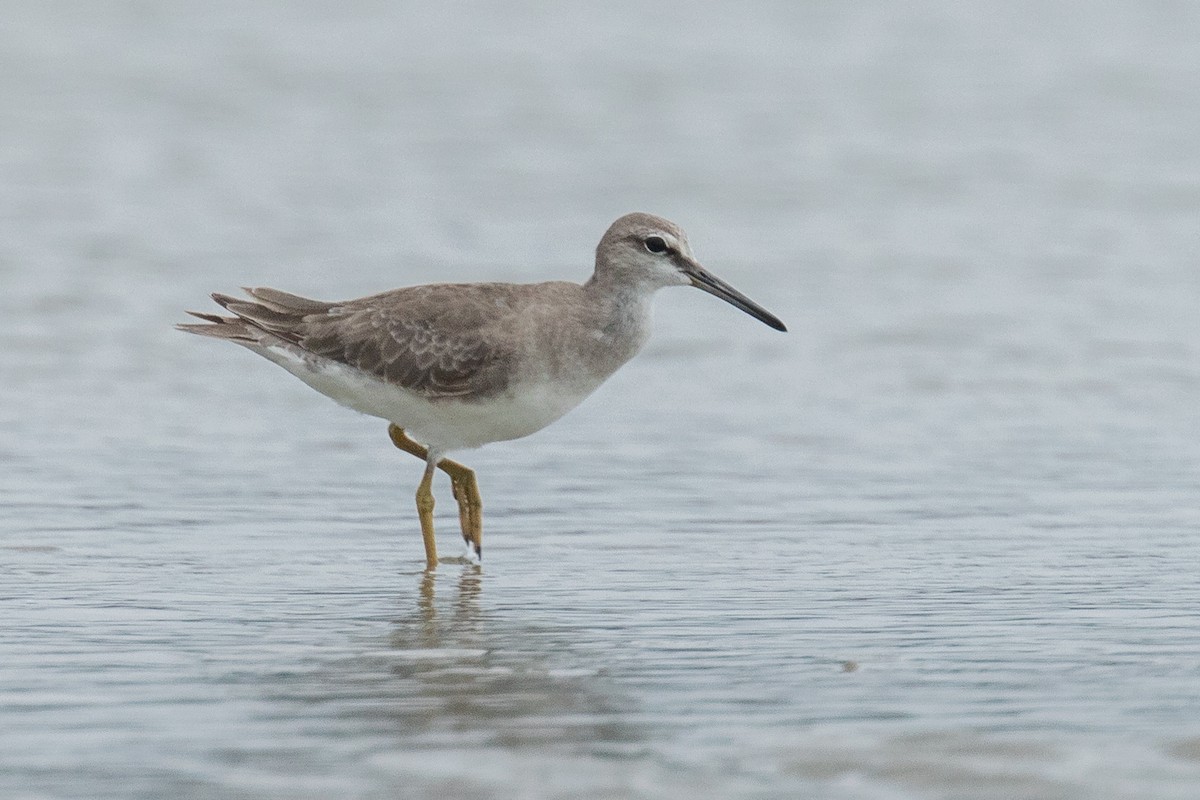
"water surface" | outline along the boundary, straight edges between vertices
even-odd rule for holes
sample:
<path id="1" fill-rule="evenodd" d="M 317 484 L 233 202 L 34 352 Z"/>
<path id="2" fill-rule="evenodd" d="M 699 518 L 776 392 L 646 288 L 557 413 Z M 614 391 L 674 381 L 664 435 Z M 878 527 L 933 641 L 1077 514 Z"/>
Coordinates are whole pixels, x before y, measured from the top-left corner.
<path id="1" fill-rule="evenodd" d="M 961 3 L 763 4 L 753 14 L 715 4 L 473 7 L 349 2 L 336 6 L 114 3 L 13 5 L 0 32 L 0 730 L 0 796 L 21 798 L 442 797 L 1194 798 L 1200 790 L 1200 413 L 1199 237 L 1200 93 L 1193 6 L 1052 2 L 987 9 Z M 612 218 L 639 208 L 683 223 L 702 261 L 790 324 L 783 336 L 696 291 L 664 291 L 652 345 L 581 408 L 538 436 L 463 455 L 478 470 L 487 510 L 485 568 L 449 565 L 426 577 L 412 499 L 421 464 L 390 447 L 383 424 L 340 409 L 260 358 L 170 330 L 212 292 L 264 284 L 331 299 L 435 280 L 586 278 L 595 241 Z M 458 548 L 449 486 L 437 484 L 442 550 Z"/>

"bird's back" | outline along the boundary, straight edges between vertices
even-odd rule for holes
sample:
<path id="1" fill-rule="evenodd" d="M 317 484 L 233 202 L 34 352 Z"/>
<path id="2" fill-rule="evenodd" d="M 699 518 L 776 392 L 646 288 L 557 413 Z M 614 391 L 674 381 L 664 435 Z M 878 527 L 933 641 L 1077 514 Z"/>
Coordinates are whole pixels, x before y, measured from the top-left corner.
<path id="1" fill-rule="evenodd" d="M 273 347 L 289 347 L 304 355 L 341 364 L 425 398 L 486 399 L 508 391 L 515 383 L 551 379 L 580 385 L 598 384 L 637 350 L 645 336 L 621 336 L 622 326 L 612 324 L 610 308 L 588 295 L 583 286 L 568 281 L 533 284 L 489 283 L 420 285 L 341 302 L 315 300 L 268 288 L 247 289 L 250 300 L 214 293 L 214 300 L 235 315 L 230 317 L 192 312 L 208 323 L 178 326 L 190 332 L 227 339 L 259 351 Z"/>

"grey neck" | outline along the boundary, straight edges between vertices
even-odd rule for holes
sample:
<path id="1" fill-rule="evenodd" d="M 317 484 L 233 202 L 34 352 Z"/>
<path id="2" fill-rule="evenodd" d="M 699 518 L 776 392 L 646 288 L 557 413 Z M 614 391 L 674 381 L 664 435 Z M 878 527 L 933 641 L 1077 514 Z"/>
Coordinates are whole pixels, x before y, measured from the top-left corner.
<path id="1" fill-rule="evenodd" d="M 654 288 L 645 285 L 624 283 L 595 275 L 584 286 L 584 291 L 596 312 L 598 326 L 608 347 L 621 351 L 626 359 L 639 350 L 649 336 L 652 319 L 652 304 Z"/>

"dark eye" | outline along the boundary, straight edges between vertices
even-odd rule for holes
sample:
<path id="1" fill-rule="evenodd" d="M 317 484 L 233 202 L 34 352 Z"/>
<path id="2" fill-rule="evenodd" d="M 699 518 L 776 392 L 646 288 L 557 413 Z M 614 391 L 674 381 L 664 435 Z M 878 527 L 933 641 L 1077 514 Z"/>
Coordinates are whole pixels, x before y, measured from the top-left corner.
<path id="1" fill-rule="evenodd" d="M 664 239 L 659 236 L 649 236 L 643 242 L 645 249 L 649 252 L 655 254 L 661 254 L 669 252 L 670 249 Z"/>

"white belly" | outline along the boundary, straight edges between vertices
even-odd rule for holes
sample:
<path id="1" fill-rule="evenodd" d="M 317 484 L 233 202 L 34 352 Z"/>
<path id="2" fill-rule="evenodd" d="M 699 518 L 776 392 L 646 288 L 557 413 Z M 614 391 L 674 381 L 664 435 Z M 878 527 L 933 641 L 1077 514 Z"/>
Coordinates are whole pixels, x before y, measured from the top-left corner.
<path id="1" fill-rule="evenodd" d="M 482 401 L 426 398 L 339 363 L 305 354 L 291 347 L 275 346 L 252 349 L 291 372 L 315 390 L 354 410 L 384 419 L 401 427 L 414 439 L 440 455 L 459 449 L 479 447 L 490 442 L 521 438 L 546 427 L 577 405 L 599 386 L 600 381 L 566 385 L 549 380 L 538 380 L 511 387 L 507 393 Z"/>

